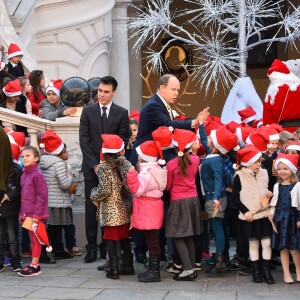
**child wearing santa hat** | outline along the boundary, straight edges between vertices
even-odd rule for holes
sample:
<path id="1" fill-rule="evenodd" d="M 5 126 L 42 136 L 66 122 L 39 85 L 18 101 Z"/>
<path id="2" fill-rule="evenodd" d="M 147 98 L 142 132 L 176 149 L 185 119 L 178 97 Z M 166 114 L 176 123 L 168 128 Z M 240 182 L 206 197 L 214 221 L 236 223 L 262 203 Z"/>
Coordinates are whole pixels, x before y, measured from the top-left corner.
<path id="1" fill-rule="evenodd" d="M 211 227 L 215 235 L 216 245 L 216 262 L 210 269 L 206 270 L 206 273 L 215 274 L 223 272 L 228 270 L 224 255 L 224 251 L 228 252 L 229 246 L 228 235 L 226 227 L 223 221 L 225 214 L 225 210 L 227 206 L 227 202 L 225 186 L 225 163 L 226 159 L 225 154 L 233 149 L 235 150 L 239 149 L 237 137 L 225 128 L 221 128 L 212 130 L 208 138 L 203 123 L 209 114 L 209 108 L 205 108 L 198 116 L 199 124 L 200 139 L 208 154 L 201 164 L 200 174 L 203 193 L 206 199 L 205 206 L 206 211 L 210 220 Z"/>
<path id="2" fill-rule="evenodd" d="M 62 85 L 62 80 L 58 79 L 59 80 L 52 80 L 48 85 L 46 89 L 46 97 L 47 95 L 46 101 L 42 101 L 43 118 L 48 119 L 46 120 L 54 121 L 58 118 L 72 115 L 76 113 L 76 107 L 68 107 L 61 102 L 60 97 L 60 89 Z"/>
<path id="3" fill-rule="evenodd" d="M 273 194 L 268 189 L 268 174 L 266 170 L 261 168 L 261 152 L 252 145 L 248 145 L 237 152 L 237 160 L 241 169 L 237 171 L 234 179 L 232 196 L 234 201 L 240 212 L 239 219 L 243 220 L 242 226 L 242 230 L 249 240 L 249 252 L 252 265 L 254 270 L 253 275 L 253 282 L 258 283 L 265 281 L 268 284 L 274 284 L 274 280 L 270 272 L 271 266 L 271 256 L 272 252 L 271 247 L 271 226 L 267 217 L 269 213 L 269 200 Z M 260 243 L 262 247 L 263 267 L 263 271 L 261 274 L 259 259 L 259 251 Z"/>
<path id="4" fill-rule="evenodd" d="M 51 130 L 48 130 L 42 135 L 40 147 L 43 148 L 46 154 L 41 156 L 39 164 L 40 169 L 46 180 L 48 187 L 48 204 L 49 218 L 47 221 L 48 226 L 47 230 L 51 244 L 53 248 L 54 255 L 56 259 L 68 259 L 74 257 L 64 249 L 62 241 L 62 230 L 63 226 L 72 224 L 72 220 L 71 203 L 68 191 L 74 181 L 72 175 L 68 174 L 68 167 L 64 157 L 66 153 L 65 145 L 60 137 Z"/>
<path id="5" fill-rule="evenodd" d="M 246 123 L 250 126 L 252 126 L 253 123 L 256 118 L 256 113 L 251 106 L 248 106 L 248 107 L 242 110 L 239 110 L 238 113 L 239 114 L 241 118 L 241 122 Z"/>
<path id="6" fill-rule="evenodd" d="M 103 142 L 102 147 L 102 153 L 105 161 L 101 162 L 98 168 L 98 174 L 99 182 L 98 186 L 93 189 L 91 193 L 91 199 L 97 207 L 97 213 L 100 224 L 104 229 L 104 233 L 103 237 L 106 241 L 109 259 L 109 265 L 106 277 L 112 279 L 118 279 L 120 275 L 134 275 L 133 260 L 129 238 L 130 217 L 132 209 L 132 196 L 128 189 L 126 175 L 131 166 L 130 162 L 124 157 L 125 152 L 123 140 L 119 136 L 112 134 L 102 134 L 101 137 Z M 118 265 L 117 246 L 118 240 L 123 252 L 122 263 L 120 269 Z M 103 271 L 103 268 L 98 269 Z"/>
<path id="7" fill-rule="evenodd" d="M 299 197 L 300 193 L 300 184 L 297 177 L 295 175 L 298 169 L 298 164 L 299 156 L 294 154 L 284 154 L 280 153 L 277 157 L 275 164 L 279 178 L 278 183 L 275 184 L 273 192 L 273 197 L 270 204 L 271 208 L 269 217 L 270 221 L 274 223 L 277 232 L 272 234 L 272 248 L 280 250 L 280 255 L 284 276 L 283 281 L 287 284 L 295 283 L 290 273 L 289 266 L 289 253 L 291 253 L 296 269 L 296 279 L 299 284 L 300 282 L 300 212 L 300 201 Z"/>
<path id="8" fill-rule="evenodd" d="M 18 77 L 25 76 L 24 70 L 22 65 L 21 60 L 23 56 L 23 53 L 17 44 L 11 43 L 8 48 L 8 54 L 7 58 L 9 61 L 7 65 L 8 67 L 8 73 L 9 73 L 15 77 Z"/>
<path id="9" fill-rule="evenodd" d="M 11 256 L 10 263 L 14 272 L 18 272 L 23 269 L 20 263 L 20 259 L 19 240 L 18 236 L 19 232 L 19 220 L 18 215 L 20 211 L 21 201 L 21 186 L 20 182 L 22 174 L 22 170 L 17 163 L 21 150 L 25 143 L 25 137 L 24 133 L 6 130 L 8 136 L 10 141 L 13 161 L 7 186 L 7 189 L 3 197 L 0 198 L 1 205 L 0 206 L 0 272 L 3 271 L 3 263 L 6 240 L 7 239 Z"/>
<path id="10" fill-rule="evenodd" d="M 162 148 L 158 142 L 151 141 L 147 141 L 135 148 L 138 154 L 139 170 L 139 174 L 132 166 L 127 175 L 129 189 L 134 196 L 133 204 L 132 227 L 143 231 L 145 241 L 149 250 L 149 268 L 146 272 L 138 274 L 138 282 L 157 282 L 161 281 L 160 276 L 160 257 L 161 251 L 159 243 L 159 237 L 158 233 L 163 224 L 164 206 L 163 202 L 161 198 L 167 182 L 167 171 L 159 166 L 166 163 L 162 159 Z M 159 156 L 161 159 L 157 161 Z"/>
<path id="11" fill-rule="evenodd" d="M 180 274 L 176 274 L 172 279 L 179 281 L 190 281 L 196 279 L 197 275 L 195 271 L 195 247 L 193 239 L 193 235 L 199 235 L 202 231 L 200 227 L 200 204 L 195 183 L 196 175 L 199 169 L 200 159 L 197 155 L 199 145 L 195 133 L 190 131 L 179 129 L 175 129 L 173 137 L 173 144 L 178 151 L 178 157 L 169 161 L 167 165 L 168 177 L 166 189 L 170 191 L 171 204 L 167 214 L 166 237 L 172 237 L 183 264 L 183 270 Z"/>
<path id="12" fill-rule="evenodd" d="M 32 250 L 32 261 L 28 266 L 18 273 L 21 277 L 27 277 L 39 275 L 42 272 L 39 264 L 39 259 L 41 254 L 42 246 L 35 233 L 39 221 L 43 221 L 49 217 L 48 212 L 48 187 L 45 178 L 38 168 L 38 163 L 40 156 L 39 151 L 34 147 L 28 146 L 23 148 L 21 153 L 23 165 L 24 165 L 23 174 L 21 178 L 21 209 L 19 215 L 20 221 L 23 222 L 27 217 L 32 218 L 32 228 L 29 232 Z"/>

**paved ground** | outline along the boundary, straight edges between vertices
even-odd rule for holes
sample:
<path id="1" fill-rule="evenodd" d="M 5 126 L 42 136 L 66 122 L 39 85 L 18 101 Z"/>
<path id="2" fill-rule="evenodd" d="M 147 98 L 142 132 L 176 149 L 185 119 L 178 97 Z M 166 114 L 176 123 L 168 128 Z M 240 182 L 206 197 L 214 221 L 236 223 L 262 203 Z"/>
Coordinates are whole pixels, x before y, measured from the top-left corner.
<path id="1" fill-rule="evenodd" d="M 8 267 L 0 275 L 0 299 L 33 299 L 37 300 L 48 299 L 88 299 L 131 300 L 135 299 L 152 300 L 163 300 L 207 299 L 211 300 L 216 299 L 226 300 L 249 299 L 300 299 L 300 284 L 287 285 L 282 282 L 282 273 L 280 268 L 273 272 L 276 281 L 275 285 L 269 286 L 265 283 L 255 284 L 251 282 L 251 277 L 242 276 L 235 272 L 230 272 L 217 277 L 207 277 L 203 271 L 198 272 L 198 279 L 193 282 L 178 282 L 171 279 L 173 275 L 161 270 L 162 282 L 146 284 L 137 282 L 136 275 L 132 276 L 123 276 L 118 280 L 111 280 L 106 278 L 104 272 L 97 271 L 96 267 L 104 262 L 99 260 L 96 262 L 88 264 L 83 263 L 83 256 L 67 260 L 60 260 L 54 265 L 42 265 L 42 273 L 39 277 L 21 278 Z M 136 272 L 143 271 L 144 267 L 139 264 L 135 264 Z M 29 261 L 24 258 L 24 265 Z M 162 264 L 162 269 L 166 266 Z"/>

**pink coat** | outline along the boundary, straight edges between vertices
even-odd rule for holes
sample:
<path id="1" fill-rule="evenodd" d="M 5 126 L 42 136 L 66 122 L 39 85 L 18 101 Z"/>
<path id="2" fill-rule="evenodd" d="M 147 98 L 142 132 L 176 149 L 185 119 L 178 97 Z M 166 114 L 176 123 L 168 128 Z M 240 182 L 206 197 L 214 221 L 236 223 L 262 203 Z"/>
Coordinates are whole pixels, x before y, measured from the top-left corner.
<path id="1" fill-rule="evenodd" d="M 133 204 L 132 227 L 142 230 L 153 230 L 162 228 L 164 209 L 164 205 L 161 199 L 167 182 L 167 171 L 160 167 L 157 162 L 149 162 L 147 163 L 141 163 L 140 168 L 141 170 L 139 174 L 135 171 L 129 171 L 127 175 L 128 185 L 129 189 L 134 196 Z"/>

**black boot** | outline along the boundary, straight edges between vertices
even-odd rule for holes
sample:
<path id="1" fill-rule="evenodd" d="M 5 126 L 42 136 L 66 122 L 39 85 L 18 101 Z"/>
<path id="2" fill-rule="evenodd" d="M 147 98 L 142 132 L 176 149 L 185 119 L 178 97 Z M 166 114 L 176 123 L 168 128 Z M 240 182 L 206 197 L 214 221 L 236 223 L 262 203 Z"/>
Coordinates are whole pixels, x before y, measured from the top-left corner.
<path id="1" fill-rule="evenodd" d="M 118 266 L 118 257 L 116 256 L 112 256 L 114 257 L 109 258 L 109 268 L 107 272 L 106 277 L 112 279 L 119 279 Z"/>
<path id="2" fill-rule="evenodd" d="M 149 268 L 146 272 L 138 274 L 138 281 L 147 283 L 148 282 L 159 282 L 161 281 L 160 274 L 160 258 L 158 257 L 151 257 L 150 255 L 149 260 Z"/>
<path id="3" fill-rule="evenodd" d="M 109 262 L 108 259 L 105 263 L 97 267 L 97 270 L 100 271 L 106 271 L 106 273 L 109 269 Z"/>
<path id="4" fill-rule="evenodd" d="M 271 260 L 263 260 L 263 277 L 264 281 L 268 284 L 273 284 L 275 283 L 271 273 Z"/>
<path id="5" fill-rule="evenodd" d="M 216 274 L 224 272 L 228 270 L 228 266 L 226 264 L 222 253 L 217 253 L 215 258 L 216 262 L 210 269 L 206 270 L 206 272 L 204 273 L 211 274 Z"/>
<path id="6" fill-rule="evenodd" d="M 255 283 L 259 283 L 263 282 L 263 280 L 261 276 L 260 266 L 259 264 L 259 260 L 255 261 L 250 262 L 252 263 L 253 271 L 253 282 Z"/>
<path id="7" fill-rule="evenodd" d="M 119 273 L 121 275 L 134 275 L 133 259 L 133 255 L 130 253 L 129 253 L 125 255 L 124 253 L 123 257 L 123 261 L 121 265 L 120 264 Z"/>
<path id="8" fill-rule="evenodd" d="M 231 265 L 229 253 L 229 251 L 224 251 L 223 253 L 223 257 L 226 265 L 228 268 L 229 270 L 231 266 Z"/>

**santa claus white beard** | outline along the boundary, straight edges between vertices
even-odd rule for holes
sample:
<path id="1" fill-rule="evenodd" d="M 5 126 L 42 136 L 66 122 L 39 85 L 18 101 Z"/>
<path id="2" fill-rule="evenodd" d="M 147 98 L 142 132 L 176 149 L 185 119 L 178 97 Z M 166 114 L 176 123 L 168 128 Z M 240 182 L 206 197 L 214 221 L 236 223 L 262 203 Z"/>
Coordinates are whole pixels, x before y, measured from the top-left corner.
<path id="1" fill-rule="evenodd" d="M 292 92 L 295 92 L 300 84 L 300 79 L 295 75 L 293 73 L 287 74 L 282 73 L 278 72 L 273 72 L 269 75 L 268 75 L 270 82 L 265 99 L 265 102 L 268 102 L 273 105 L 275 102 L 275 98 L 278 92 L 280 86 L 286 85 L 290 88 L 288 89 Z"/>

